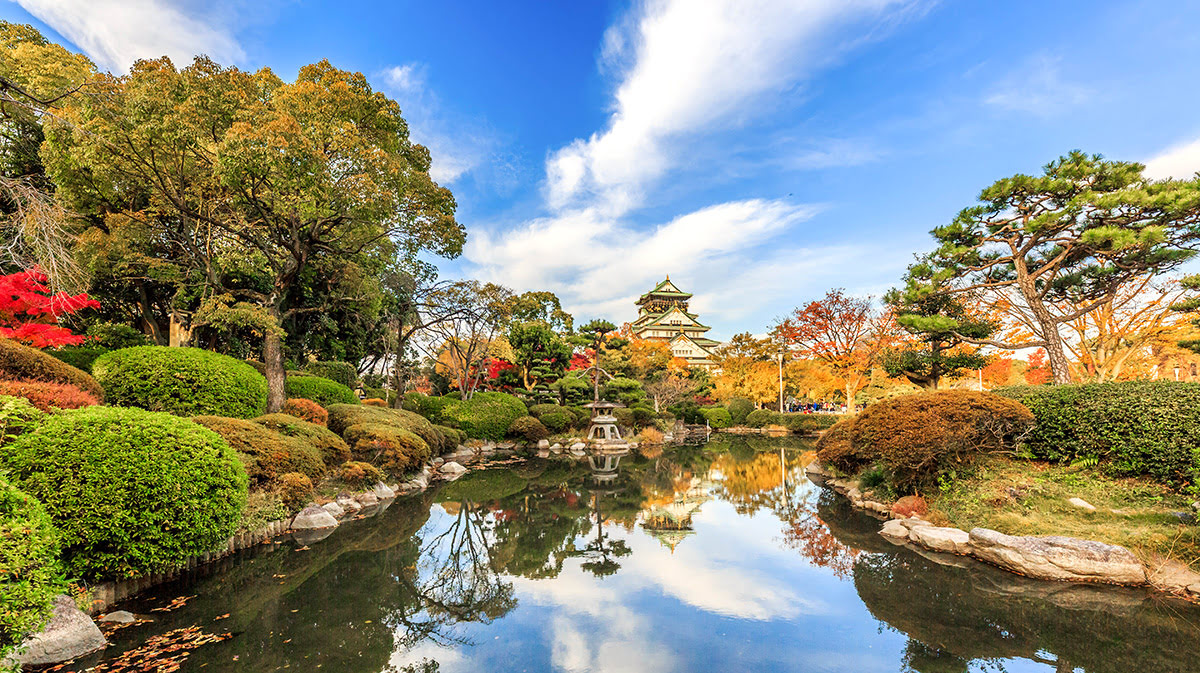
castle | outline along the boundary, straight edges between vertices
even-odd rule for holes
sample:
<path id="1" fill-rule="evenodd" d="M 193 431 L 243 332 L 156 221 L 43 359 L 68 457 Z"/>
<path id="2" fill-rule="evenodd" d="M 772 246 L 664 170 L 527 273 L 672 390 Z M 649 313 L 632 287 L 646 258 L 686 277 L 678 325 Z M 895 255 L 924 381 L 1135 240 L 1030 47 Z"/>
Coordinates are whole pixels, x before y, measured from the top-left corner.
<path id="1" fill-rule="evenodd" d="M 693 295 L 682 291 L 667 278 L 636 300 L 639 311 L 638 319 L 631 324 L 633 334 L 639 338 L 666 341 L 674 355 L 687 361 L 689 365 L 708 367 L 714 366 L 713 349 L 721 343 L 704 336 L 711 328 L 698 322 L 696 315 L 688 312 L 688 301 Z"/>

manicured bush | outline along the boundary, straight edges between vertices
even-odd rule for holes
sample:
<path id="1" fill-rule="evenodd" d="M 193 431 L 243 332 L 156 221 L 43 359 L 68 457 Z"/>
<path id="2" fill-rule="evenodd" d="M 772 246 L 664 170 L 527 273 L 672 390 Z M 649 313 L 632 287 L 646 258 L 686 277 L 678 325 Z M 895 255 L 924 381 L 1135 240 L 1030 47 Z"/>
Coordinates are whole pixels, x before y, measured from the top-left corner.
<path id="1" fill-rule="evenodd" d="M 757 428 L 761 428 L 774 423 L 774 417 L 778 412 L 765 409 L 757 409 L 748 413 L 745 420 L 745 424 L 750 427 Z"/>
<path id="2" fill-rule="evenodd" d="M 1038 423 L 1023 442 L 1021 447 L 1035 458 L 1058 462 L 1072 462 L 1083 459 L 1097 460 L 1116 475 L 1145 475 L 1171 485 L 1195 483 L 1200 462 L 1200 384 L 1168 381 L 1132 381 L 1097 384 L 1013 387 L 997 390 L 997 394 L 1019 401 L 1031 410 Z"/>
<path id="3" fill-rule="evenodd" d="M 0 379 L 30 381 L 39 381 L 69 384 L 88 392 L 101 401 L 104 401 L 104 391 L 100 384 L 91 375 L 58 359 L 47 353 L 6 338 L 0 338 Z"/>
<path id="4" fill-rule="evenodd" d="M 136 407 L 152 411 L 162 411 L 181 416 L 213 415 L 248 419 L 265 412 L 267 393 L 266 380 L 246 363 L 231 357 L 197 348 L 143 346 L 113 351 L 98 358 L 93 366 L 94 375 L 107 391 L 107 403 L 116 406 Z"/>
<path id="5" fill-rule="evenodd" d="M 733 425 L 746 425 L 748 415 L 756 409 L 753 402 L 744 398 L 733 398 L 728 401 L 726 406 L 729 411 Z"/>
<path id="6" fill-rule="evenodd" d="M 591 417 L 591 410 L 580 406 L 572 406 L 567 408 L 575 417 L 574 421 L 570 426 L 579 429 L 585 429 L 589 426 Z"/>
<path id="7" fill-rule="evenodd" d="M 357 424 L 368 423 L 388 425 L 414 433 L 433 449 L 449 448 L 444 444 L 444 436 L 426 419 L 412 411 L 354 405 L 334 405 L 329 408 L 329 428 L 345 437 L 348 443 L 353 444 L 346 435 L 348 429 Z"/>
<path id="8" fill-rule="evenodd" d="M 430 445 L 414 432 L 390 424 L 366 422 L 353 425 L 346 430 L 344 437 L 350 447 L 354 460 L 371 463 L 386 471 L 397 475 L 414 470 L 431 457 Z"/>
<path id="9" fill-rule="evenodd" d="M 161 570 L 223 545 L 237 526 L 246 497 L 247 477 L 238 456 L 220 436 L 186 419 L 142 410 L 96 406 L 50 415 L 35 429 L 22 435 L 0 453 L 0 460 L 20 489 L 42 502 L 61 534 L 64 560 L 71 574 L 88 579 L 133 577 Z"/>
<path id="10" fill-rule="evenodd" d="M 540 440 L 548 438 L 549 432 L 546 427 L 542 422 L 532 416 L 524 416 L 514 420 L 510 426 L 508 432 L 509 436 L 522 439 L 527 442 L 531 443 L 535 443 Z"/>
<path id="11" fill-rule="evenodd" d="M 557 404 L 549 403 L 540 403 L 538 404 L 534 404 L 528 407 L 528 413 L 532 416 L 539 419 L 545 414 L 550 413 L 556 413 L 564 410 L 564 407 Z"/>
<path id="12" fill-rule="evenodd" d="M 320 405 L 314 401 L 302 398 L 292 398 L 286 400 L 281 410 L 282 413 L 295 417 L 308 422 L 323 426 L 327 425 L 328 417 L 327 411 Z"/>
<path id="13" fill-rule="evenodd" d="M 444 412 L 448 407 L 459 403 L 461 401 L 449 397 L 429 396 L 414 392 L 405 393 L 403 408 L 421 415 L 433 423 L 444 424 L 448 419 Z"/>
<path id="14" fill-rule="evenodd" d="M 514 420 L 527 414 L 527 410 L 523 402 L 514 396 L 499 392 L 477 392 L 470 399 L 444 408 L 443 413 L 446 417 L 456 422 L 457 426 L 470 437 L 479 439 L 502 440 Z"/>
<path id="15" fill-rule="evenodd" d="M 326 408 L 334 404 L 359 404 L 359 400 L 356 394 L 348 387 L 335 381 L 318 376 L 308 375 L 306 376 L 288 376 L 285 385 L 286 394 L 288 398 L 301 398 L 313 401 Z"/>
<path id="16" fill-rule="evenodd" d="M 38 631 L 50 617 L 53 599 L 67 589 L 59 561 L 59 536 L 49 517 L 40 503 L 11 484 L 0 473 L 0 663 L 23 641 L 26 635 Z"/>
<path id="17" fill-rule="evenodd" d="M 38 427 L 46 417 L 46 413 L 33 406 L 27 399 L 8 396 L 0 396 L 0 446 L 3 446 L 17 437 Z M 0 460 L 0 469 L 3 464 Z"/>
<path id="18" fill-rule="evenodd" d="M 338 468 L 337 475 L 338 479 L 353 487 L 359 488 L 373 485 L 383 480 L 384 474 L 376 467 L 368 463 L 357 461 L 347 461 Z"/>
<path id="19" fill-rule="evenodd" d="M 565 410 L 560 407 L 558 411 L 543 413 L 538 419 L 546 429 L 555 434 L 565 432 L 574 426 L 577 421 L 577 416 L 568 410 Z"/>
<path id="20" fill-rule="evenodd" d="M 442 449 L 446 450 L 454 448 L 464 443 L 468 437 L 460 430 L 440 425 L 433 425 L 434 429 L 441 434 L 443 439 L 442 444 Z"/>
<path id="21" fill-rule="evenodd" d="M 278 488 L 280 497 L 284 504 L 293 509 L 299 509 L 311 500 L 314 490 L 313 482 L 308 475 L 296 472 L 290 472 L 278 476 Z"/>
<path id="22" fill-rule="evenodd" d="M 86 330 L 86 334 L 89 338 L 86 343 L 93 346 L 110 350 L 114 350 L 147 345 L 151 345 L 149 338 L 142 332 L 128 325 L 113 323 L 95 323 Z"/>
<path id="23" fill-rule="evenodd" d="M 716 406 L 701 408 L 700 412 L 711 428 L 718 429 L 730 427 L 732 423 L 731 415 L 729 411 L 723 407 Z"/>
<path id="24" fill-rule="evenodd" d="M 64 346 L 56 349 L 44 351 L 48 354 L 64 362 L 85 372 L 90 373 L 94 362 L 97 358 L 114 349 L 91 345 L 82 345 L 78 346 Z"/>
<path id="25" fill-rule="evenodd" d="M 63 409 L 74 409 L 99 404 L 99 399 L 71 384 L 30 381 L 12 381 L 0 380 L 0 396 L 9 396 L 27 399 L 37 408 L 47 412 L 54 408 Z"/>
<path id="26" fill-rule="evenodd" d="M 632 413 L 633 420 L 632 427 L 637 428 L 643 427 L 656 416 L 652 407 L 641 403 L 630 406 L 629 408 Z"/>
<path id="27" fill-rule="evenodd" d="M 1033 427 L 1034 417 L 1026 407 L 1014 401 L 994 394 L 969 391 L 933 391 L 892 398 L 874 404 L 856 416 L 834 426 L 822 439 L 818 455 L 820 459 L 846 472 L 853 472 L 867 463 L 878 463 L 888 475 L 896 492 L 909 493 L 934 486 L 939 476 L 949 470 L 966 467 L 979 453 L 1012 448 Z M 843 432 L 849 432 L 849 448 L 829 450 L 835 440 L 840 441 Z"/>
<path id="28" fill-rule="evenodd" d="M 334 381 L 352 389 L 358 385 L 358 373 L 356 368 L 348 362 L 334 361 L 313 361 L 305 364 L 302 368 L 305 372 Z"/>
<path id="29" fill-rule="evenodd" d="M 243 462 L 252 487 L 259 487 L 276 480 L 283 473 L 296 472 L 308 475 L 311 479 L 319 479 L 324 472 L 325 464 L 319 450 L 310 443 L 300 438 L 288 436 L 256 422 L 242 419 L 213 416 L 198 416 L 192 420 L 220 435 L 237 453 Z"/>
<path id="30" fill-rule="evenodd" d="M 387 402 L 383 399 L 377 398 L 364 398 L 361 403 L 367 406 L 379 407 L 383 407 L 385 408 L 389 406 Z"/>
<path id="31" fill-rule="evenodd" d="M 835 468 L 847 474 L 855 474 L 874 459 L 876 453 L 868 447 L 862 447 L 857 451 L 852 442 L 852 432 L 855 419 L 851 417 L 838 422 L 820 436 L 815 445 L 819 459 L 822 464 Z"/>
<path id="32" fill-rule="evenodd" d="M 283 435 L 299 439 L 312 445 L 318 452 L 326 466 L 335 467 L 350 458 L 350 448 L 340 436 L 324 426 L 302 420 L 287 414 L 279 414 L 270 414 L 254 419 L 254 422 Z"/>

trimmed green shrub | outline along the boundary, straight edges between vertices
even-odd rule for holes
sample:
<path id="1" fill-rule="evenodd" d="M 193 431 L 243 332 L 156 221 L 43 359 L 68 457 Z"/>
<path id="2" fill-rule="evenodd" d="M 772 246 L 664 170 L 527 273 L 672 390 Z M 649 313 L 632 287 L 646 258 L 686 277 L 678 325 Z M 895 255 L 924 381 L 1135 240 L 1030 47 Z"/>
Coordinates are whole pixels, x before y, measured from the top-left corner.
<path id="1" fill-rule="evenodd" d="M 90 393 L 99 400 L 104 401 L 104 391 L 99 382 L 89 374 L 60 360 L 45 352 L 6 338 L 0 338 L 0 379 L 28 381 L 39 381 L 70 384 Z"/>
<path id="2" fill-rule="evenodd" d="M 357 461 L 368 462 L 388 472 L 399 475 L 417 468 L 431 457 L 430 445 L 413 432 L 391 424 L 366 422 L 353 425 L 346 429 L 344 437 L 351 448 L 353 458 Z"/>
<path id="3" fill-rule="evenodd" d="M 960 468 L 968 464 L 981 452 L 1011 449 L 1034 426 L 1034 417 L 1027 408 L 1015 401 L 990 393 L 953 390 L 925 392 L 887 399 L 870 406 L 858 415 L 839 423 L 827 432 L 818 444 L 818 456 L 822 461 L 851 474 L 872 463 L 879 463 L 888 475 L 896 492 L 905 494 L 936 486 L 938 477 L 948 470 Z M 849 446 L 843 443 L 848 436 Z"/>
<path id="4" fill-rule="evenodd" d="M 433 425 L 434 429 L 441 434 L 443 439 L 442 444 L 443 451 L 454 448 L 464 443 L 467 439 L 466 435 L 460 430 L 441 425 Z"/>
<path id="5" fill-rule="evenodd" d="M 633 421 L 632 427 L 637 428 L 643 427 L 653 419 L 656 415 L 652 407 L 646 404 L 635 404 L 629 407 L 632 413 Z"/>
<path id="6" fill-rule="evenodd" d="M 236 528 L 246 498 L 247 476 L 236 454 L 219 435 L 184 418 L 137 409 L 96 406 L 47 416 L 38 428 L 19 437 L 0 456 L 16 485 L 41 502 L 61 533 L 64 560 L 71 574 L 89 579 L 134 577 L 159 571 L 223 545 Z"/>
<path id="7" fill-rule="evenodd" d="M 48 354 L 82 371 L 90 373 L 95 360 L 102 355 L 111 351 L 113 349 L 90 345 L 81 345 L 79 346 L 64 346 L 56 349 L 44 351 Z"/>
<path id="8" fill-rule="evenodd" d="M 461 401 L 449 397 L 429 396 L 414 392 L 405 393 L 403 408 L 419 414 L 433 423 L 444 424 L 447 419 L 444 412 L 446 408 L 459 403 Z"/>
<path id="9" fill-rule="evenodd" d="M 371 423 L 388 425 L 414 433 L 419 437 L 432 449 L 440 449 L 445 448 L 443 435 L 426 419 L 412 411 L 356 405 L 335 405 L 328 408 L 329 416 L 329 428 L 345 437 L 348 443 L 353 444 L 346 435 L 349 428 L 362 423 Z"/>
<path id="10" fill-rule="evenodd" d="M 540 421 L 532 416 L 523 416 L 514 420 L 510 426 L 508 432 L 509 436 L 516 437 L 530 443 L 535 443 L 541 440 L 548 438 L 549 432 L 546 426 Z"/>
<path id="11" fill-rule="evenodd" d="M 32 381 L 14 381 L 0 380 L 0 396 L 23 397 L 40 410 L 49 412 L 53 409 L 72 409 L 99 404 L 98 400 L 89 393 L 69 384 Z"/>
<path id="12" fill-rule="evenodd" d="M 36 428 L 46 418 L 46 413 L 33 406 L 27 399 L 8 396 L 0 396 L 0 446 L 4 445 L 21 435 Z"/>
<path id="13" fill-rule="evenodd" d="M 305 421 L 323 426 L 327 425 L 328 419 L 328 413 L 322 406 L 311 400 L 300 398 L 292 398 L 286 400 L 281 410 L 282 413 L 290 415 Z"/>
<path id="14" fill-rule="evenodd" d="M 746 425 L 748 415 L 755 410 L 755 406 L 753 402 L 748 399 L 742 398 L 732 398 L 727 402 L 726 406 L 729 411 L 733 425 Z"/>
<path id="15" fill-rule="evenodd" d="M 350 459 L 350 448 L 340 436 L 322 425 L 308 422 L 284 413 L 270 414 L 254 419 L 255 422 L 275 432 L 307 442 L 317 449 L 325 466 L 334 467 Z"/>
<path id="16" fill-rule="evenodd" d="M 577 416 L 569 411 L 559 407 L 558 411 L 543 413 L 538 419 L 546 429 L 555 434 L 565 432 L 574 426 L 577 422 Z"/>
<path id="17" fill-rule="evenodd" d="M 1030 409 L 1038 423 L 1024 440 L 1021 447 L 1033 457 L 1054 462 L 1072 462 L 1085 459 L 1098 460 L 1116 475 L 1147 475 L 1163 483 L 1175 485 L 1195 483 L 1200 465 L 1200 384 L 1168 381 L 1132 381 L 1124 382 L 1074 385 L 1024 386 L 999 389 L 995 393 L 1018 401 Z"/>
<path id="18" fill-rule="evenodd" d="M 288 436 L 256 422 L 241 419 L 213 416 L 198 416 L 191 420 L 218 434 L 237 452 L 243 463 L 252 487 L 258 487 L 275 480 L 284 473 L 298 472 L 318 480 L 323 474 L 325 465 L 320 451 L 310 443 L 300 438 Z"/>
<path id="19" fill-rule="evenodd" d="M 0 663 L 23 641 L 25 636 L 41 629 L 49 619 L 54 598 L 67 589 L 59 561 L 59 538 L 51 520 L 40 503 L 11 484 L 0 473 L 0 589 Z"/>
<path id="20" fill-rule="evenodd" d="M 353 487 L 359 488 L 373 485 L 383 480 L 384 474 L 377 468 L 371 464 L 359 461 L 347 461 L 338 468 L 337 477 L 340 480 Z"/>
<path id="21" fill-rule="evenodd" d="M 355 392 L 345 385 L 329 379 L 312 375 L 304 376 L 288 376 L 285 385 L 285 391 L 288 398 L 301 398 L 313 401 L 326 408 L 334 404 L 359 404 L 360 402 Z"/>
<path id="22" fill-rule="evenodd" d="M 715 429 L 720 429 L 730 427 L 732 423 L 731 415 L 728 409 L 718 406 L 701 408 L 700 412 L 707 422 L 709 426 Z"/>
<path id="23" fill-rule="evenodd" d="M 765 409 L 757 409 L 748 413 L 745 420 L 745 424 L 750 427 L 757 428 L 761 428 L 774 423 L 774 417 L 778 412 Z"/>
<path id="24" fill-rule="evenodd" d="M 528 413 L 532 416 L 539 419 L 545 414 L 550 413 L 556 413 L 563 410 L 565 408 L 557 404 L 549 403 L 540 403 L 538 404 L 534 404 L 528 407 Z"/>
<path id="25" fill-rule="evenodd" d="M 290 472 L 278 476 L 278 489 L 279 495 L 284 504 L 294 510 L 302 507 L 311 500 L 314 490 L 312 480 L 306 474 L 295 472 Z"/>
<path id="26" fill-rule="evenodd" d="M 337 382 L 352 389 L 358 385 L 359 378 L 356 367 L 348 362 L 336 361 L 313 361 L 305 364 L 302 368 L 305 372 Z"/>
<path id="27" fill-rule="evenodd" d="M 514 396 L 499 392 L 476 392 L 471 399 L 443 408 L 444 415 L 456 422 L 457 426 L 470 437 L 479 439 L 502 440 L 514 420 L 527 414 L 527 410 L 523 402 Z"/>
<path id="28" fill-rule="evenodd" d="M 187 417 L 203 415 L 249 418 L 260 415 L 266 410 L 267 381 L 246 363 L 228 356 L 197 348 L 143 346 L 113 351 L 98 358 L 93 366 L 94 376 L 106 389 L 108 405 L 136 407 L 152 411 L 161 411 Z"/>

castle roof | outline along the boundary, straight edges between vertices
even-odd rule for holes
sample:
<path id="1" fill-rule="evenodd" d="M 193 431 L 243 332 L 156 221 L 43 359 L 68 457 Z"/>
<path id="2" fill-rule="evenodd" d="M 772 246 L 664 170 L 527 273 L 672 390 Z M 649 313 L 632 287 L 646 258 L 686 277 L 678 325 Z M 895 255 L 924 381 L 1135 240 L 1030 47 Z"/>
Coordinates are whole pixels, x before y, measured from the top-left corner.
<path id="1" fill-rule="evenodd" d="M 640 304 L 655 298 L 673 299 L 680 300 L 690 298 L 694 295 L 682 291 L 671 282 L 668 275 L 664 280 L 660 282 L 650 291 L 640 296 L 636 303 Z"/>

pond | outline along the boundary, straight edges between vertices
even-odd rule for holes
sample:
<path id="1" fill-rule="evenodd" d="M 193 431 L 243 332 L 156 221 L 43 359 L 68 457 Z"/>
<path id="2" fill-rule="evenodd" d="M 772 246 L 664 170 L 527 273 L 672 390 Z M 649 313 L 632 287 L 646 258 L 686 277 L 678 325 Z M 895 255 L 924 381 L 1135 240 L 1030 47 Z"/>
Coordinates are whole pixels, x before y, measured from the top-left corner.
<path id="1" fill-rule="evenodd" d="M 118 630 L 106 653 L 62 670 L 128 671 L 169 670 L 136 663 L 173 657 L 182 671 L 487 672 L 719 671 L 898 672 L 1028 671 L 1142 673 L 1200 671 L 1200 609 L 1143 591 L 1026 580 L 959 557 L 924 556 L 879 537 L 880 521 L 851 510 L 842 499 L 807 482 L 801 469 L 810 448 L 799 440 L 720 436 L 708 445 L 636 451 L 608 462 L 570 458 L 533 460 L 478 472 L 425 494 L 399 499 L 374 518 L 347 523 L 322 542 L 265 545 L 118 606 L 155 620 Z M 231 636 L 190 650 L 171 651 L 172 643 L 203 635 Z"/>

